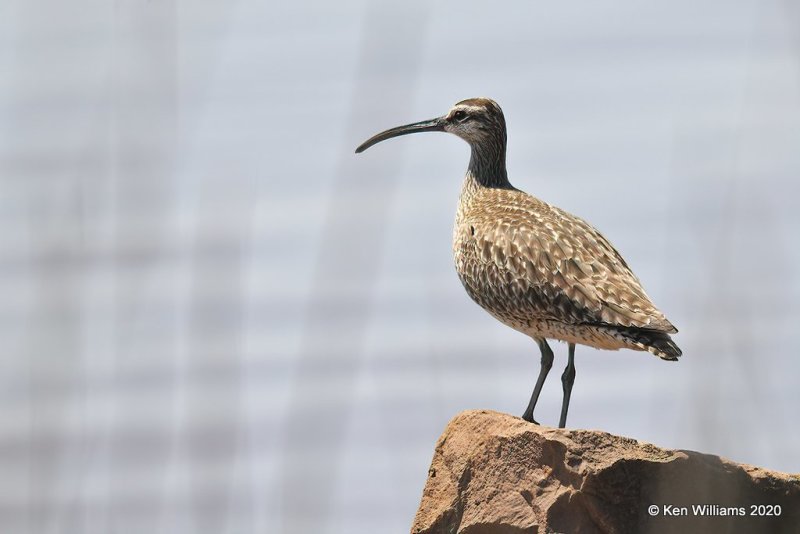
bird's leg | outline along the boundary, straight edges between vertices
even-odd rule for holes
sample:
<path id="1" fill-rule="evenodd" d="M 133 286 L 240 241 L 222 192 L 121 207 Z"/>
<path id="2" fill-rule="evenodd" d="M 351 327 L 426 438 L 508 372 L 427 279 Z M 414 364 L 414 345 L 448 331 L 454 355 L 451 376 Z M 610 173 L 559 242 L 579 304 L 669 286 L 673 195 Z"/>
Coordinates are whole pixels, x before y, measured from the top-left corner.
<path id="1" fill-rule="evenodd" d="M 528 406 L 523 415 L 523 419 L 534 424 L 538 424 L 533 418 L 533 412 L 547 375 L 552 366 L 554 357 L 551 349 L 544 338 L 537 339 L 541 353 L 541 366 L 539 375 Z"/>
<path id="2" fill-rule="evenodd" d="M 560 417 L 559 428 L 565 428 L 571 392 L 573 386 L 576 373 L 575 370 L 574 359 L 575 343 L 569 343 L 568 363 L 561 377 L 564 395 L 562 405 L 561 413 Z"/>

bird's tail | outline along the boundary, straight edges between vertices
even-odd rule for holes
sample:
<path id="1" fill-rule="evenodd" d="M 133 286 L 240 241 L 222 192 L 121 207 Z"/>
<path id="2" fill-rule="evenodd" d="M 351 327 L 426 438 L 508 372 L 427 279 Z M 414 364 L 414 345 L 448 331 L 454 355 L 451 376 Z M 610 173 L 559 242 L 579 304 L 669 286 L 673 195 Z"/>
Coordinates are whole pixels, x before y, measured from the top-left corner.
<path id="1" fill-rule="evenodd" d="M 624 340 L 643 350 L 647 351 L 665 360 L 676 361 L 682 354 L 681 350 L 667 333 L 655 330 L 632 327 L 616 327 L 615 330 L 620 336 Z"/>

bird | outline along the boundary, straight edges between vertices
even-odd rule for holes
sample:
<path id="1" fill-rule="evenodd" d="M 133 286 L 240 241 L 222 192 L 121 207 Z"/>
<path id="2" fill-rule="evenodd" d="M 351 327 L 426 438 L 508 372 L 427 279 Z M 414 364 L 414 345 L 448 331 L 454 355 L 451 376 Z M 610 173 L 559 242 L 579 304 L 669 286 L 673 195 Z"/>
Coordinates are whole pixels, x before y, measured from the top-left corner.
<path id="1" fill-rule="evenodd" d="M 356 148 L 357 154 L 387 139 L 419 132 L 448 132 L 469 143 L 471 155 L 460 193 L 453 233 L 453 253 L 457 274 L 470 298 L 502 323 L 532 338 L 538 345 L 541 355 L 539 373 L 529 402 L 522 416 L 524 420 L 537 425 L 533 412 L 555 357 L 547 339 L 567 342 L 568 362 L 561 378 L 563 395 L 558 427 L 565 428 L 576 371 L 574 360 L 576 344 L 607 350 L 629 349 L 648 352 L 666 361 L 676 361 L 683 353 L 670 336 L 678 331 L 653 303 L 623 257 L 601 233 L 584 220 L 512 186 L 508 178 L 506 166 L 507 132 L 503 110 L 493 99 L 480 97 L 457 102 L 444 116 L 392 128 L 376 134 Z"/>

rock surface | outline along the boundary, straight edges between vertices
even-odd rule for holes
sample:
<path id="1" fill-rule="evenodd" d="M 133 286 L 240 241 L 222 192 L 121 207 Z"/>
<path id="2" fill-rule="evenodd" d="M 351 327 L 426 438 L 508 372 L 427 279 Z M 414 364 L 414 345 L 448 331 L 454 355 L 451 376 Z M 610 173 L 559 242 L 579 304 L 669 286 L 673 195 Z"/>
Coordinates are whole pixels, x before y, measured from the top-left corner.
<path id="1" fill-rule="evenodd" d="M 530 424 L 517 417 L 488 411 L 467 411 L 453 418 L 438 441 L 420 506 L 412 527 L 412 533 L 458 533 L 467 534 L 557 532 L 573 533 L 700 532 L 762 532 L 777 533 L 800 532 L 800 475 L 790 475 L 732 462 L 719 457 L 690 451 L 662 449 L 650 444 L 597 431 L 556 429 Z M 752 516 L 751 512 L 781 514 L 769 516 Z M 709 505 L 703 511 L 693 509 L 693 505 Z M 752 509 L 753 504 L 773 507 Z M 657 513 L 651 516 L 649 506 L 654 506 Z"/>

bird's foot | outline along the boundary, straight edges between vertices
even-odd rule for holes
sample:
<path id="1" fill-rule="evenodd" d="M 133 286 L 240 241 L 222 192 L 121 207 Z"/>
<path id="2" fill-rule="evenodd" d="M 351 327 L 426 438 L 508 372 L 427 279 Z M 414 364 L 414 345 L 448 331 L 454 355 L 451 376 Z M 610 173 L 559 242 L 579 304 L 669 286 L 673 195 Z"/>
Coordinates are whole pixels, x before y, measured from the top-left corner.
<path id="1" fill-rule="evenodd" d="M 525 413 L 522 417 L 525 421 L 538 425 L 540 424 L 533 418 L 532 414 L 530 414 Z"/>

